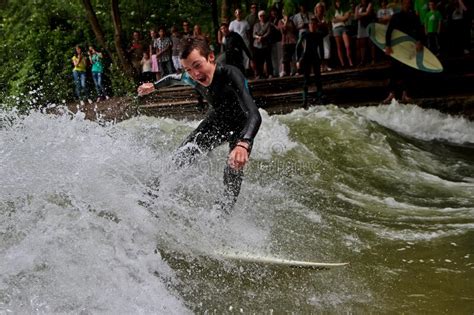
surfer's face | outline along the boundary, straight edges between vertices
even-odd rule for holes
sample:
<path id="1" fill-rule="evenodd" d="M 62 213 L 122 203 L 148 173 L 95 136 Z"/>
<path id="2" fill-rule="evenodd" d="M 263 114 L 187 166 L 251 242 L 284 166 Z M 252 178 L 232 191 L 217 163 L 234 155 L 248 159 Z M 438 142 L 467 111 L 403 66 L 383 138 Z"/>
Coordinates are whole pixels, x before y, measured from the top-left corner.
<path id="1" fill-rule="evenodd" d="M 200 50 L 194 49 L 188 56 L 186 59 L 180 59 L 183 67 L 193 80 L 204 86 L 209 86 L 212 82 L 213 77 L 216 65 L 214 64 L 215 58 L 213 53 L 210 53 L 207 58 L 201 55 Z"/>

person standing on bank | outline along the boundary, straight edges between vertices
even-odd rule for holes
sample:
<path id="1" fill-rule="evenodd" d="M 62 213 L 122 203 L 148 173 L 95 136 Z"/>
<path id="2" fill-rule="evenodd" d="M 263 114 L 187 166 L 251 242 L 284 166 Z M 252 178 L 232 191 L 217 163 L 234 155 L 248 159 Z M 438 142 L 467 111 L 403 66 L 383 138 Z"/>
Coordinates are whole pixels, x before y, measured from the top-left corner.
<path id="1" fill-rule="evenodd" d="M 239 69 L 233 66 L 216 64 L 214 54 L 204 40 L 190 38 L 185 41 L 180 59 L 185 73 L 170 75 L 154 83 L 143 84 L 138 89 L 138 95 L 145 95 L 164 87 L 174 85 L 189 85 L 194 87 L 199 94 L 203 96 L 211 107 L 206 117 L 199 125 L 184 141 L 176 152 L 174 159 L 177 166 L 185 166 L 194 162 L 199 155 L 210 151 L 225 142 L 229 143 L 229 153 L 224 171 L 224 198 L 218 202 L 224 212 L 229 213 L 236 201 L 240 191 L 244 167 L 248 162 L 254 139 L 259 129 L 261 122 L 261 117 L 255 102 L 248 89 L 247 81 Z"/>
<path id="2" fill-rule="evenodd" d="M 104 68 L 103 61 L 103 54 L 95 49 L 95 47 L 91 45 L 89 48 L 89 59 L 91 66 L 92 77 L 93 79 L 96 90 L 98 96 L 97 101 L 98 102 L 104 99 L 110 98 L 106 95 L 105 89 L 102 83 L 103 73 Z"/>
<path id="3" fill-rule="evenodd" d="M 422 50 L 423 46 L 421 42 L 423 30 L 420 21 L 418 17 L 412 9 L 412 0 L 403 0 L 402 3 L 401 11 L 393 15 L 388 25 L 386 33 L 386 42 L 385 53 L 390 56 L 393 52 L 392 47 L 392 33 L 395 28 L 401 31 L 412 37 L 416 40 L 416 51 L 418 52 Z M 402 94 L 401 99 L 401 103 L 411 103 L 412 99 L 408 95 L 408 91 L 409 83 L 413 78 L 415 71 L 392 58 L 391 62 L 390 77 L 388 88 L 389 88 L 389 94 L 383 102 L 385 104 L 389 104 L 395 97 L 396 99 L 397 90 L 401 90 Z"/>
<path id="4" fill-rule="evenodd" d="M 87 58 L 84 54 L 80 45 L 75 45 L 75 53 L 72 59 L 73 67 L 74 65 L 73 72 L 73 77 L 75 85 L 75 93 L 80 102 L 80 105 L 84 105 L 84 101 L 88 96 L 86 83 L 87 63 Z M 89 99 L 89 103 L 93 102 Z"/>
<path id="5" fill-rule="evenodd" d="M 326 30 L 318 30 L 318 19 L 314 17 L 310 20 L 308 32 L 303 32 L 296 46 L 297 68 L 302 71 L 304 75 L 303 98 L 303 108 L 308 109 L 308 89 L 310 82 L 310 77 L 311 71 L 313 71 L 316 85 L 317 87 L 317 95 L 318 101 L 323 102 L 323 97 L 321 77 L 321 56 L 324 56 L 323 47 L 323 38 L 327 35 Z"/>

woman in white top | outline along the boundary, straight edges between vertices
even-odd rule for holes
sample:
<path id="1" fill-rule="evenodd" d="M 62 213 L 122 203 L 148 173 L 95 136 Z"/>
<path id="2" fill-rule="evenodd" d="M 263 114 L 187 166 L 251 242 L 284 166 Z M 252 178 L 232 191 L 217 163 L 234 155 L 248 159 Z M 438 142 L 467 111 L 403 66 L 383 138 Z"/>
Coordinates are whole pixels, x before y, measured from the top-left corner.
<path id="1" fill-rule="evenodd" d="M 350 39 L 348 35 L 348 31 L 346 27 L 346 23 L 351 16 L 351 12 L 349 11 L 345 13 L 342 11 L 340 0 L 336 0 L 335 5 L 334 16 L 332 21 L 333 31 L 333 35 L 335 39 L 337 50 L 339 60 L 342 67 L 345 67 L 345 62 L 343 52 L 342 50 L 344 45 L 346 52 L 346 56 L 350 67 L 354 66 L 353 64 L 351 56 Z"/>

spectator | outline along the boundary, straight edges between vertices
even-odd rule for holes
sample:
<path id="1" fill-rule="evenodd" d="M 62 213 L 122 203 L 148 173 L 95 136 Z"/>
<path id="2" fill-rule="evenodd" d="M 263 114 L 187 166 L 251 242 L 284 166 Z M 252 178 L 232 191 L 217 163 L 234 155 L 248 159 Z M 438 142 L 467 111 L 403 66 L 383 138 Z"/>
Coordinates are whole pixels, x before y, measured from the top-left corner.
<path id="1" fill-rule="evenodd" d="M 427 35 L 427 45 L 430 50 L 434 53 L 438 55 L 440 47 L 439 46 L 439 35 L 441 28 L 442 21 L 442 17 L 440 13 L 436 8 L 435 0 L 429 0 L 429 10 L 426 14 L 424 24 L 425 32 Z"/>
<path id="2" fill-rule="evenodd" d="M 381 7 L 377 12 L 377 20 L 379 23 L 387 25 L 389 22 L 391 18 L 391 17 L 394 13 L 392 8 L 388 8 L 388 4 L 387 0 L 382 0 L 381 3 Z"/>
<path id="3" fill-rule="evenodd" d="M 84 105 L 84 101 L 88 96 L 86 82 L 87 65 L 86 58 L 82 52 L 82 48 L 77 44 L 75 47 L 75 53 L 72 59 L 73 67 L 74 65 L 73 72 L 73 77 L 75 85 L 75 93 L 80 102 L 81 105 Z M 89 103 L 93 102 L 89 99 Z"/>
<path id="4" fill-rule="evenodd" d="M 242 10 L 240 9 L 236 9 L 234 13 L 235 17 L 235 19 L 230 23 L 228 28 L 230 32 L 235 32 L 241 36 L 244 41 L 246 45 L 249 45 L 249 37 L 248 37 L 250 30 L 250 26 L 247 20 L 242 19 Z"/>
<path id="5" fill-rule="evenodd" d="M 104 70 L 103 59 L 103 55 L 101 52 L 96 50 L 94 46 L 90 45 L 89 48 L 89 59 L 91 66 L 92 77 L 93 79 L 96 90 L 98 96 L 97 101 L 98 102 L 104 99 L 108 99 L 109 98 L 106 94 L 105 90 L 102 83 L 103 72 Z"/>
<path id="6" fill-rule="evenodd" d="M 170 38 L 166 34 L 165 28 L 161 27 L 159 30 L 159 37 L 157 43 L 157 56 L 159 67 L 161 71 L 163 76 L 174 73 L 173 65 L 171 58 L 172 43 Z"/>
<path id="7" fill-rule="evenodd" d="M 252 32 L 254 25 L 258 22 L 257 9 L 257 4 L 255 3 L 251 3 L 250 8 L 250 13 L 247 15 L 245 19 L 248 23 L 250 28 L 250 32 Z"/>
<path id="8" fill-rule="evenodd" d="M 332 22 L 333 30 L 333 35 L 335 39 L 338 56 L 341 66 L 345 68 L 345 63 L 343 49 L 343 45 L 345 48 L 345 54 L 350 67 L 354 66 L 353 65 L 351 55 L 350 38 L 346 27 L 346 23 L 349 19 L 352 13 L 350 11 L 344 12 L 341 8 L 341 4 L 340 0 L 335 0 L 334 15 Z"/>
<path id="9" fill-rule="evenodd" d="M 254 25 L 253 34 L 254 41 L 253 44 L 255 51 L 255 56 L 256 70 L 257 78 L 263 78 L 265 77 L 263 69 L 265 63 L 267 67 L 267 75 L 271 76 L 273 72 L 272 66 L 271 55 L 268 44 L 268 37 L 270 33 L 271 29 L 270 23 L 266 20 L 266 16 L 265 11 L 261 10 L 258 13 L 259 22 Z"/>
<path id="10" fill-rule="evenodd" d="M 303 107 L 308 108 L 308 89 L 310 82 L 310 76 L 312 70 L 314 74 L 314 78 L 317 88 L 317 95 L 318 101 L 323 102 L 323 92 L 321 78 L 321 61 L 320 56 L 322 56 L 323 44 L 323 39 L 327 34 L 323 31 L 318 30 L 318 20 L 314 17 L 310 20 L 309 27 L 309 32 L 304 32 L 297 44 L 296 50 L 297 62 L 297 68 L 302 70 L 304 75 L 303 98 Z"/>
<path id="11" fill-rule="evenodd" d="M 149 55 L 151 56 L 152 68 L 151 70 L 153 75 L 154 75 L 154 79 L 158 81 L 161 77 L 161 72 L 159 66 L 157 55 L 158 45 L 158 33 L 154 27 L 150 32 L 151 41 L 149 47 Z"/>
<path id="12" fill-rule="evenodd" d="M 224 50 L 223 44 L 224 46 L 223 40 L 224 42 L 224 36 L 220 28 L 220 26 L 217 33 L 217 42 L 218 46 L 215 52 L 215 54 L 223 53 L 223 48 Z M 226 18 L 224 18 L 221 20 L 221 24 L 224 23 L 228 25 L 229 24 L 229 20 Z"/>
<path id="13" fill-rule="evenodd" d="M 370 44 L 370 49 L 372 57 L 372 63 L 374 63 L 375 48 L 369 42 L 369 35 L 367 30 L 367 26 L 373 21 L 373 8 L 372 3 L 367 0 L 361 0 L 360 4 L 356 7 L 355 12 L 355 17 L 358 21 L 357 36 L 357 50 L 358 54 L 359 66 L 362 66 L 366 64 L 367 50 Z"/>
<path id="14" fill-rule="evenodd" d="M 296 27 L 293 21 L 289 17 L 289 16 L 284 8 L 282 12 L 283 17 L 278 23 L 278 27 L 282 34 L 282 39 L 283 59 L 282 57 L 283 70 L 281 76 L 289 75 L 296 73 L 296 70 L 292 70 L 291 64 L 294 59 L 294 55 L 297 41 Z"/>
<path id="15" fill-rule="evenodd" d="M 258 21 L 257 8 L 257 4 L 255 3 L 251 3 L 250 6 L 250 12 L 245 18 L 248 23 L 250 28 L 249 35 L 249 48 L 253 56 L 255 57 L 255 50 L 253 44 L 253 30 L 254 26 Z M 249 75 L 255 75 L 256 71 L 256 68 L 255 59 L 254 59 L 250 61 L 251 72 L 249 68 Z"/>
<path id="16" fill-rule="evenodd" d="M 182 38 L 178 31 L 178 28 L 174 25 L 171 29 L 172 52 L 172 59 L 173 65 L 178 74 L 182 72 L 182 68 L 180 60 L 180 55 L 182 51 Z"/>
<path id="17" fill-rule="evenodd" d="M 421 25 L 422 23 L 422 26 L 425 20 L 426 13 L 429 11 L 428 6 L 428 0 L 414 0 L 414 7 L 416 15 L 419 17 Z"/>
<path id="18" fill-rule="evenodd" d="M 449 16 L 448 23 L 448 27 L 449 37 L 451 40 L 451 54 L 454 56 L 459 56 L 464 53 L 468 54 L 469 50 L 465 49 L 466 45 L 465 44 L 465 32 L 470 32 L 470 26 L 466 26 L 464 19 L 468 20 L 467 17 L 467 9 L 462 0 L 453 0 L 454 7 L 451 12 Z"/>
<path id="19" fill-rule="evenodd" d="M 203 40 L 209 45 L 210 43 L 210 39 L 208 35 L 203 33 L 200 25 L 199 24 L 195 24 L 193 29 L 194 29 L 193 33 L 193 37 L 196 39 Z"/>
<path id="20" fill-rule="evenodd" d="M 240 35 L 234 31 L 230 31 L 228 26 L 226 23 L 222 23 L 220 29 L 224 37 L 224 47 L 225 63 L 236 67 L 241 70 L 242 74 L 245 74 L 245 70 L 244 65 L 243 56 L 244 52 L 250 60 L 251 58 L 251 54 L 247 46 Z"/>
<path id="21" fill-rule="evenodd" d="M 280 76 L 280 70 L 282 63 L 281 64 L 282 54 L 282 35 L 277 25 L 279 20 L 278 10 L 273 6 L 270 10 L 269 18 L 270 28 L 269 42 L 268 42 L 271 55 L 273 74 L 274 78 Z"/>
<path id="22" fill-rule="evenodd" d="M 143 55 L 144 47 L 140 32 L 136 31 L 134 31 L 132 37 L 132 41 L 130 46 L 128 50 L 127 51 L 130 57 L 131 62 L 134 70 L 134 76 L 136 81 L 138 82 L 139 80 L 141 69 L 141 60 Z"/>
<path id="23" fill-rule="evenodd" d="M 299 6 L 299 13 L 295 14 L 292 19 L 298 31 L 298 36 L 300 37 L 302 33 L 308 30 L 308 25 L 310 20 L 313 16 L 312 13 L 308 13 L 305 6 L 301 3 Z"/>
<path id="24" fill-rule="evenodd" d="M 274 9 L 276 12 L 276 16 L 277 20 L 275 23 L 275 24 L 278 23 L 279 20 L 282 19 L 283 15 L 283 9 L 284 5 L 283 0 L 273 0 L 273 5 L 272 3 L 271 9 Z"/>
<path id="25" fill-rule="evenodd" d="M 152 70 L 152 61 L 148 51 L 144 51 L 142 60 L 141 61 L 142 68 L 141 77 L 141 83 L 153 82 L 154 78 L 154 76 Z"/>
<path id="26" fill-rule="evenodd" d="M 314 11 L 314 16 L 318 22 L 318 29 L 328 35 L 323 38 L 323 55 L 321 56 L 322 62 L 321 61 L 322 72 L 333 71 L 328 65 L 330 57 L 330 45 L 329 28 L 329 24 L 325 17 L 325 6 L 324 2 L 320 2 L 315 5 Z"/>
<path id="27" fill-rule="evenodd" d="M 185 39 L 189 38 L 193 36 L 193 32 L 191 31 L 189 22 L 187 21 L 183 21 L 182 25 L 183 29 L 182 35 L 183 39 Z"/>

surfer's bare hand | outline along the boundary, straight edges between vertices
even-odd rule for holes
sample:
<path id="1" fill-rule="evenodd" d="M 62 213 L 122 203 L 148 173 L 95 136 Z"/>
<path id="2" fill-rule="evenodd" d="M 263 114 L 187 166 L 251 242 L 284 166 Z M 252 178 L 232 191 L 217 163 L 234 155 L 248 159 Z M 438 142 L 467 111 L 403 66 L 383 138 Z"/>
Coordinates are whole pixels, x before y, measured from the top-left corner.
<path id="1" fill-rule="evenodd" d="M 386 55 L 391 55 L 393 53 L 393 49 L 390 47 L 385 47 L 385 51 L 384 49 Z"/>
<path id="2" fill-rule="evenodd" d="M 143 83 L 143 84 L 139 86 L 137 92 L 138 90 L 138 95 L 141 96 L 149 94 L 156 90 L 153 83 Z"/>
<path id="3" fill-rule="evenodd" d="M 238 142 L 238 143 L 230 153 L 228 159 L 228 163 L 231 168 L 237 170 L 241 170 L 245 165 L 248 162 L 249 158 L 248 147 L 249 147 L 248 143 L 244 142 Z"/>

